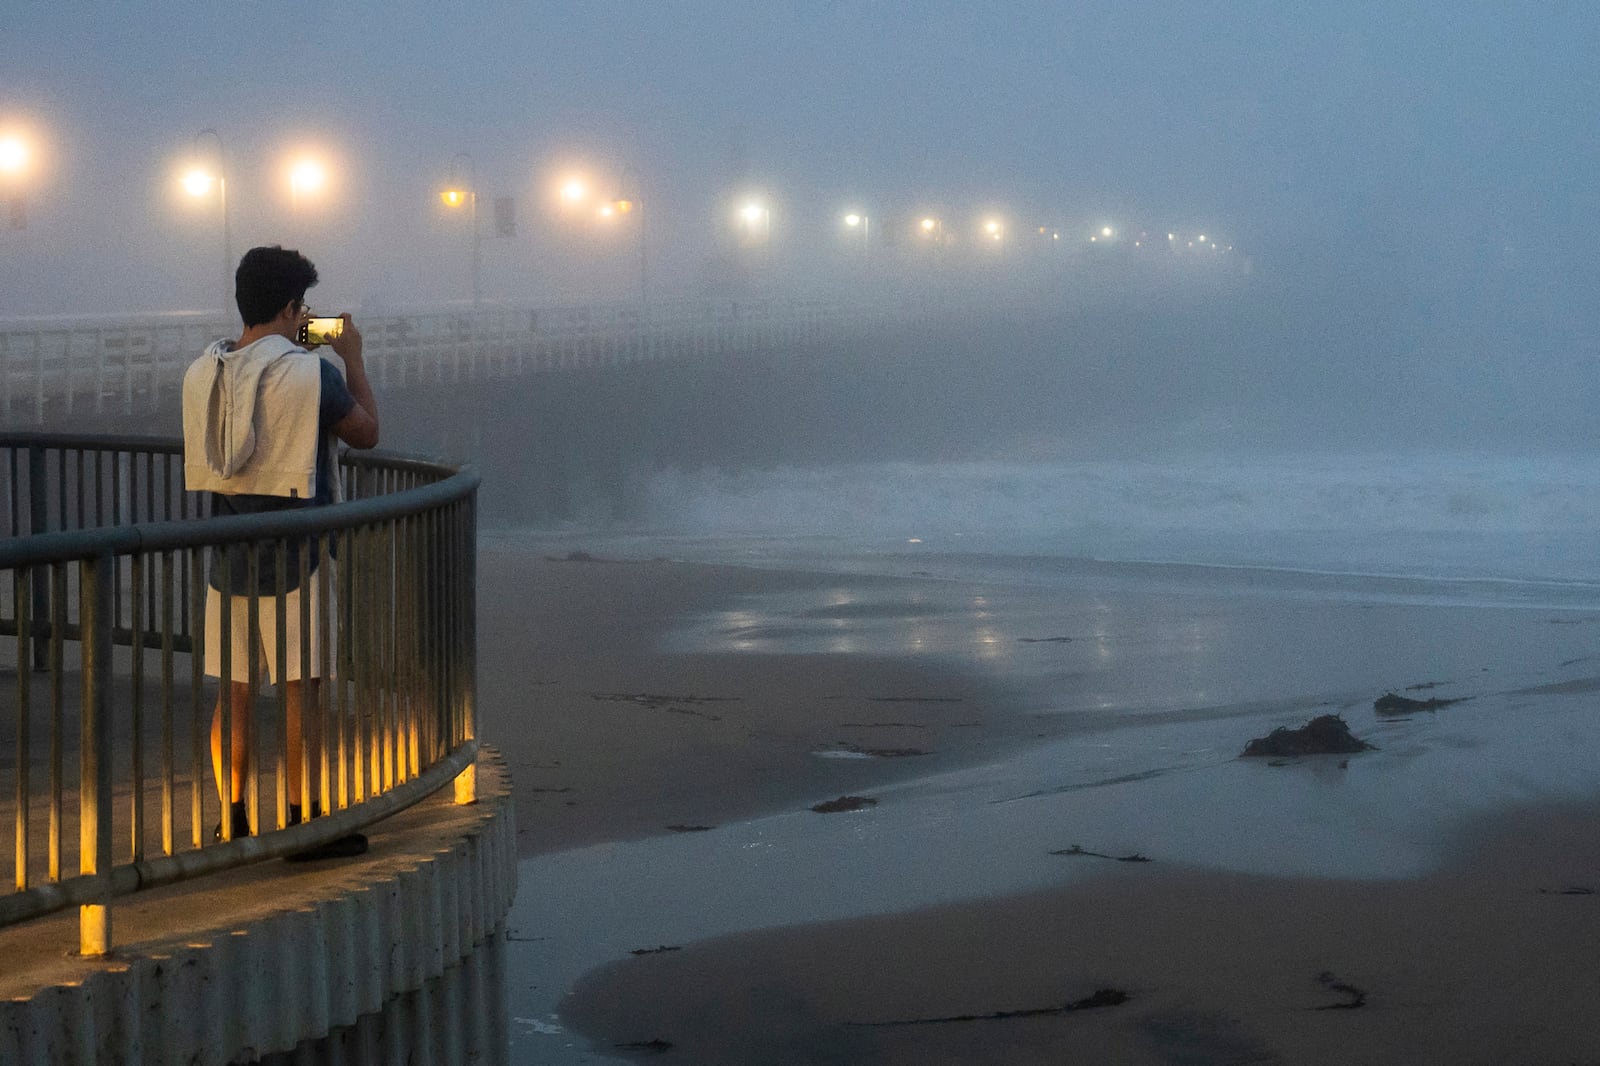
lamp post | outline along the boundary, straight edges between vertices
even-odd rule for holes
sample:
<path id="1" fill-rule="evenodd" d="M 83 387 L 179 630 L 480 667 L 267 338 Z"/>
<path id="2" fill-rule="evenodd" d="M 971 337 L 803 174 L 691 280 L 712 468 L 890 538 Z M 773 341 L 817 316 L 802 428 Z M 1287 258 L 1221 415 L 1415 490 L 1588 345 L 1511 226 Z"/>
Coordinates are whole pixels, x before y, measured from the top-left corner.
<path id="1" fill-rule="evenodd" d="M 0 136 L 0 189 L 7 192 L 9 227 L 13 229 L 26 228 L 26 213 L 21 186 L 22 179 L 28 168 L 33 154 L 27 142 L 19 135 Z"/>
<path id="2" fill-rule="evenodd" d="M 770 209 L 758 202 L 749 201 L 739 209 L 738 215 L 749 243 L 764 245 L 770 239 L 771 217 Z"/>
<path id="3" fill-rule="evenodd" d="M 862 236 L 862 256 L 864 260 L 870 255 L 870 216 L 857 212 L 852 212 L 845 215 L 843 220 L 846 227 L 852 230 L 860 229 Z"/>
<path id="4" fill-rule="evenodd" d="M 635 214 L 638 239 L 639 285 L 641 315 L 648 314 L 647 257 L 646 223 L 642 198 L 638 195 L 640 177 L 636 169 L 625 164 L 619 172 L 617 196 L 610 206 L 616 215 Z M 636 193 L 633 199 L 627 199 L 627 180 L 631 175 Z"/>
<path id="5" fill-rule="evenodd" d="M 306 195 L 316 193 L 324 187 L 327 179 L 327 172 L 323 163 L 311 158 L 303 158 L 292 165 L 289 174 L 291 201 L 291 213 L 297 241 L 303 243 L 304 233 L 299 232 L 301 228 L 300 212 L 302 203 Z"/>
<path id="6" fill-rule="evenodd" d="M 226 171 L 224 145 L 219 132 L 213 128 L 205 128 L 195 135 L 193 148 L 194 166 L 182 177 L 182 185 L 189 195 L 198 199 L 208 196 L 213 186 L 216 188 L 221 222 L 222 250 L 222 305 L 224 316 L 230 315 L 233 310 L 233 263 L 231 245 L 231 231 L 226 189 Z M 207 136 L 215 142 L 215 174 L 204 164 L 201 143 Z"/>
<path id="7" fill-rule="evenodd" d="M 475 308 L 481 305 L 481 235 L 478 216 L 478 197 L 475 167 L 469 155 L 463 152 L 456 155 L 451 161 L 449 185 L 441 192 L 441 199 L 448 208 L 454 209 L 467 208 L 469 215 L 470 237 L 470 288 L 472 303 Z M 464 188 L 460 180 L 463 163 L 467 180 Z"/>

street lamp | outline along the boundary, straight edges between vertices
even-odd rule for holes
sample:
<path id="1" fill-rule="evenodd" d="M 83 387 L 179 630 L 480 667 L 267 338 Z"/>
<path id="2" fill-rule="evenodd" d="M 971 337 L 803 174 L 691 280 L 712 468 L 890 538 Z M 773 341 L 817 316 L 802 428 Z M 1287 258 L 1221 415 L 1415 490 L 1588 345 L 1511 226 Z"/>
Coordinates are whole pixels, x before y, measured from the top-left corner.
<path id="1" fill-rule="evenodd" d="M 469 154 L 463 152 L 456 155 L 451 161 L 448 185 L 440 194 L 442 202 L 452 210 L 466 208 L 469 214 L 470 242 L 471 249 L 469 279 L 471 298 L 475 308 L 481 304 L 481 236 L 478 217 L 478 200 L 475 167 Z M 463 169 L 465 173 L 466 183 L 461 183 Z"/>
<path id="2" fill-rule="evenodd" d="M 11 188 L 9 208 L 9 226 L 13 229 L 23 229 L 26 223 L 26 215 L 21 189 L 21 181 L 30 166 L 33 154 L 29 144 L 21 135 L 8 134 L 0 137 L 0 186 Z"/>
<path id="3" fill-rule="evenodd" d="M 932 216 L 922 217 L 918 225 L 921 235 L 936 246 L 942 245 L 944 240 L 944 229 L 942 220 Z"/>
<path id="4" fill-rule="evenodd" d="M 318 160 L 311 158 L 303 158 L 292 164 L 289 173 L 292 212 L 297 218 L 304 197 L 321 191 L 325 187 L 327 180 L 326 167 Z"/>
<path id="5" fill-rule="evenodd" d="M 1002 221 L 995 219 L 990 219 L 984 223 L 984 229 L 985 235 L 995 242 L 1003 241 L 1005 234 L 1005 227 Z"/>
<path id="6" fill-rule="evenodd" d="M 192 152 L 193 166 L 180 180 L 184 190 L 194 199 L 203 199 L 209 196 L 214 186 L 217 191 L 222 241 L 222 304 L 224 316 L 230 315 L 234 307 L 233 263 L 229 214 L 227 200 L 225 155 L 222 138 L 215 128 L 205 128 L 195 135 Z M 215 142 L 215 170 L 205 164 L 201 142 L 208 137 Z"/>
<path id="7" fill-rule="evenodd" d="M 852 230 L 860 229 L 862 236 L 862 252 L 863 258 L 868 257 L 870 250 L 870 217 L 862 213 L 852 212 L 845 215 L 843 219 L 845 226 Z"/>
<path id="8" fill-rule="evenodd" d="M 560 198 L 564 205 L 571 206 L 581 205 L 588 198 L 588 186 L 582 179 L 574 178 L 564 182 L 560 189 Z"/>
<path id="9" fill-rule="evenodd" d="M 290 194 L 291 224 L 296 242 L 303 244 L 307 236 L 306 229 L 302 213 L 308 197 L 313 197 L 322 192 L 328 184 L 328 169 L 320 159 L 312 156 L 303 156 L 291 163 L 288 172 Z"/>
<path id="10" fill-rule="evenodd" d="M 764 244 L 770 239 L 771 219 L 770 209 L 756 201 L 749 201 L 739 209 L 738 216 L 748 243 L 755 244 Z"/>
<path id="11" fill-rule="evenodd" d="M 634 167 L 623 165 L 618 174 L 616 198 L 602 207 L 602 216 L 609 218 L 635 214 L 638 239 L 639 267 L 639 287 L 642 315 L 648 311 L 647 264 L 647 243 L 643 202 L 637 191 L 640 184 L 640 176 Z M 636 192 L 632 199 L 627 197 L 628 179 L 631 175 Z"/>
<path id="12" fill-rule="evenodd" d="M 26 167 L 30 157 L 28 146 L 19 136 L 9 135 L 0 138 L 0 173 L 8 177 L 19 176 Z"/>

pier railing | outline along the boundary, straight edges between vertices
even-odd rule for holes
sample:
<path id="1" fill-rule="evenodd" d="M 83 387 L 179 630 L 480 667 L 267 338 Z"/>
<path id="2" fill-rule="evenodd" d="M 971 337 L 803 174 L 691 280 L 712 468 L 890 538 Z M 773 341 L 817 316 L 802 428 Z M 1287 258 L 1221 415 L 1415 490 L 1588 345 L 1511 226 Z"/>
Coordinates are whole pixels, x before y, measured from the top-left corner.
<path id="1" fill-rule="evenodd" d="M 0 894 L 0 926 L 79 905 L 81 951 L 100 955 L 112 947 L 110 902 L 118 895 L 328 843 L 412 804 L 453 781 L 460 803 L 474 798 L 474 587 L 476 474 L 427 461 L 354 453 L 341 463 L 342 504 L 262 515 L 209 517 L 201 497 L 184 491 L 180 441 L 10 433 L 0 439 L 0 610 L 0 821 L 13 835 L 11 891 Z M 236 838 L 215 784 L 233 778 L 233 722 L 245 721 L 251 753 L 243 788 L 253 835 Z M 204 675 L 210 557 L 232 551 L 232 561 L 214 568 L 221 595 L 246 598 L 251 610 L 217 612 L 210 622 L 228 686 Z M 235 624 L 248 625 L 247 663 L 230 663 Z M 290 795 L 312 800 L 301 824 L 291 824 Z M 238 681 L 265 673 L 275 679 L 253 697 Z M 274 662 L 261 653 L 262 623 L 276 630 Z M 237 692 L 252 699 L 254 714 L 228 714 Z M 285 681 L 304 663 L 319 683 Z"/>
<path id="2" fill-rule="evenodd" d="M 358 317 L 368 371 L 379 388 L 433 383 L 498 380 L 539 372 L 702 357 L 801 345 L 865 320 L 867 310 L 817 300 L 754 298 L 631 305 L 558 306 L 538 309 L 495 307 Z M 157 413 L 173 408 L 184 371 L 210 341 L 238 334 L 238 319 L 215 314 L 177 314 L 14 321 L 0 324 L 0 425 L 40 426 L 93 415 Z"/>

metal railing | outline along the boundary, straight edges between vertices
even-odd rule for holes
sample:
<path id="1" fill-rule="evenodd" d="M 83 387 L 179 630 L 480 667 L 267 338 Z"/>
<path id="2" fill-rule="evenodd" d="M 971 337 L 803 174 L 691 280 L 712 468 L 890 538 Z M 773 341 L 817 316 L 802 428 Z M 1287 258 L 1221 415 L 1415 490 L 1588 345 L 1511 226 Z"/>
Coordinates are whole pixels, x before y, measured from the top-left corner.
<path id="1" fill-rule="evenodd" d="M 561 306 L 538 309 L 500 307 L 359 317 L 369 375 L 380 388 L 434 383 L 499 380 L 538 372 L 704 357 L 735 352 L 753 352 L 810 343 L 868 320 L 869 309 L 816 300 L 752 298 L 739 300 L 663 302 L 649 306 Z M 0 322 L 0 425 L 55 425 L 81 416 L 171 411 L 185 370 L 211 340 L 238 335 L 238 320 L 215 314 L 180 314 Z"/>
<path id="2" fill-rule="evenodd" d="M 328 843 L 417 801 L 454 780 L 458 802 L 474 798 L 474 618 L 476 474 L 430 462 L 372 454 L 349 455 L 340 466 L 345 503 L 259 515 L 208 517 L 202 496 L 183 491 L 181 443 L 175 440 L 0 433 L 0 566 L 0 687 L 0 787 L 0 817 L 14 835 L 12 891 L 0 896 L 0 926 L 79 905 L 81 950 L 96 955 L 111 949 L 110 902 L 118 895 Z M 225 685 L 205 675 L 207 572 L 226 604 L 231 594 L 250 606 L 236 613 L 248 628 L 245 670 L 231 663 L 236 612 L 221 609 L 210 622 Z M 233 779 L 233 722 L 247 729 L 244 799 L 255 835 L 236 839 L 214 783 Z M 316 808 L 291 826 L 290 796 L 296 793 Z M 236 679 L 259 678 L 264 667 L 274 679 L 261 694 Z M 292 663 L 321 679 L 315 683 L 286 681 Z M 229 714 L 235 697 L 252 700 L 251 713 Z M 262 652 L 261 636 L 277 637 L 271 661 Z"/>

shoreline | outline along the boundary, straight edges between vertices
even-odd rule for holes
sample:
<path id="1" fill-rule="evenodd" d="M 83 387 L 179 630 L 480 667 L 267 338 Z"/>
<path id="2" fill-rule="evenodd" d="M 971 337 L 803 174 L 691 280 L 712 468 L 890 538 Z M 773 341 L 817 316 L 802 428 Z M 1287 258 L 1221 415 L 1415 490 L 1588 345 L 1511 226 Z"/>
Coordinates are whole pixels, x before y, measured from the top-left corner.
<path id="1" fill-rule="evenodd" d="M 1263 877 L 1187 867 L 1123 864 L 1086 856 L 1062 861 L 1099 864 L 1079 881 L 1051 890 L 858 919 L 734 935 L 610 964 L 586 975 L 562 1005 L 562 1017 L 601 1046 L 649 1040 L 672 1045 L 661 1060 L 702 1063 L 856 1061 L 888 1064 L 998 1062 L 1023 1065 L 1072 1061 L 1152 1064 L 1177 1062 L 1334 1064 L 1355 1062 L 1570 1063 L 1600 1057 L 1600 1032 L 1591 1015 L 1600 979 L 1591 949 L 1600 932 L 1600 813 L 1593 804 L 1512 810 L 1481 820 L 1454 845 L 1455 861 L 1422 877 L 1387 881 Z M 1127 998 L 1091 1009 L 1063 1010 L 1108 990 Z"/>
<path id="2" fill-rule="evenodd" d="M 938 615 L 919 579 L 758 569 L 693 563 L 569 561 L 498 549 L 484 552 L 480 678 L 485 734 L 506 749 L 515 776 L 525 891 L 511 917 L 512 1052 L 553 1064 L 608 1062 L 650 1046 L 665 1062 L 1056 1062 L 1064 1051 L 1091 1062 L 1434 1061 L 1433 1046 L 1463 1048 L 1456 1061 L 1565 1062 L 1600 1055 L 1560 1014 L 1600 985 L 1574 944 L 1595 942 L 1600 905 L 1579 889 L 1600 889 L 1600 769 L 1585 757 L 1588 625 L 1552 625 L 1554 608 L 1313 604 L 1224 595 L 1183 606 L 1197 619 L 1222 611 L 1238 630 L 1206 628 L 1211 645 L 1285 626 L 1284 647 L 1321 632 L 1333 658 L 1374 645 L 1371 661 L 1322 669 L 1324 683 L 1387 663 L 1415 683 L 1447 680 L 1476 698 L 1437 714 L 1388 719 L 1371 712 L 1376 676 L 1344 706 L 1383 750 L 1346 763 L 1316 758 L 1276 769 L 1236 758 L 1245 740 L 1274 720 L 1299 725 L 1321 706 L 1300 678 L 1302 698 L 1187 706 L 1134 702 L 1143 712 L 1052 713 L 1038 685 L 935 650 L 914 655 L 861 638 L 852 654 L 777 654 L 795 618 L 848 633 L 911 631 Z M 1170 636 L 1134 628 L 1129 678 L 1180 668 Z M 1010 625 L 1008 655 L 1063 656 L 1090 648 L 1047 643 L 1032 619 Z M 1480 1014 L 1514 1035 L 1522 1017 L 1550 1018 L 1553 1037 L 1492 1039 L 1475 1027 Z M 1057 1012 L 1105 987 L 1129 993 L 1115 1008 Z M 824 816 L 806 808 L 848 794 L 881 804 Z M 707 650 L 664 650 L 662 636 L 720 634 Z M 1562 940 L 1532 976 L 1512 930 L 1538 955 L 1542 939 Z M 486 636 L 489 632 L 538 633 L 536 650 Z M 1276 644 L 1222 671 L 1270 664 Z M 1526 725 L 1546 744 L 1516 756 Z M 1074 677 L 1065 658 L 1043 658 L 1053 675 Z M 1433 630 L 1396 651 L 1387 636 Z M 1499 939 L 1451 935 L 1487 923 Z M 848 748 L 927 753 L 871 758 Z M 1450 670 L 1432 670 L 1438 648 L 1452 652 Z M 1137 615 L 1124 588 L 1110 602 Z M 1257 837 L 1288 846 L 1237 849 Z M 1495 991 L 1509 973 L 1524 990 Z M 1371 630 L 1353 644 L 1341 626 Z M 1452 1045 L 1451 1027 L 1478 1037 Z"/>
<path id="3" fill-rule="evenodd" d="M 996 758 L 1037 738 L 1038 725 L 1015 713 L 1023 694 L 945 662 L 881 655 L 681 653 L 659 651 L 657 644 L 675 620 L 747 593 L 817 589 L 837 582 L 833 576 L 686 563 L 554 559 L 515 551 L 484 551 L 480 558 L 480 591 L 479 729 L 505 751 L 514 782 L 521 856 L 658 835 L 679 827 L 747 819 Z M 494 634 L 521 632 L 540 643 L 534 650 Z M 851 579 L 900 589 L 904 580 Z M 820 756 L 859 747 L 859 759 Z"/>

